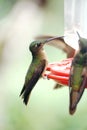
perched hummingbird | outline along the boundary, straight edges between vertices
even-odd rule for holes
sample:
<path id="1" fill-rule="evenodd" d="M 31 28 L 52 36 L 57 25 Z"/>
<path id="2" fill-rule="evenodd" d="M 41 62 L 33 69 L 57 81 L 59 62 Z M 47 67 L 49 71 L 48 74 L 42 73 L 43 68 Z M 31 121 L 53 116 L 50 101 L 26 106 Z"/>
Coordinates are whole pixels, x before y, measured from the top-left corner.
<path id="1" fill-rule="evenodd" d="M 87 84 L 87 39 L 80 37 L 80 36 L 78 33 L 79 39 L 79 50 L 74 57 L 72 63 L 70 73 L 69 85 L 70 95 L 70 103 L 69 110 L 70 114 L 74 114 L 75 111 L 78 103 L 81 98 L 82 95 Z"/>
<path id="2" fill-rule="evenodd" d="M 27 105 L 30 94 L 35 85 L 41 76 L 42 75 L 43 77 L 45 69 L 48 63 L 46 55 L 43 47 L 45 43 L 49 42 L 57 38 L 58 37 L 53 37 L 55 38 L 50 38 L 46 40 L 40 41 L 35 41 L 30 44 L 29 50 L 31 51 L 32 55 L 32 61 L 30 65 L 27 73 L 25 78 L 25 82 L 20 94 L 20 97 L 22 94 L 23 101 L 25 104 L 26 105 Z"/>

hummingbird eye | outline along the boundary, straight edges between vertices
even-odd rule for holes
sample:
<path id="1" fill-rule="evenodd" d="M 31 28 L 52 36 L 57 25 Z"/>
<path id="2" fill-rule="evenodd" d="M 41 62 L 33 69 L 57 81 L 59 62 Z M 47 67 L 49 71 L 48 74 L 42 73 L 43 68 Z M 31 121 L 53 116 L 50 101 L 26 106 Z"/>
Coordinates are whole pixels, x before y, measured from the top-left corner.
<path id="1" fill-rule="evenodd" d="M 35 47 L 40 47 L 40 45 L 42 44 L 39 43 L 35 44 Z"/>
<path id="2" fill-rule="evenodd" d="M 35 48 L 36 47 L 39 45 L 35 44 Z"/>

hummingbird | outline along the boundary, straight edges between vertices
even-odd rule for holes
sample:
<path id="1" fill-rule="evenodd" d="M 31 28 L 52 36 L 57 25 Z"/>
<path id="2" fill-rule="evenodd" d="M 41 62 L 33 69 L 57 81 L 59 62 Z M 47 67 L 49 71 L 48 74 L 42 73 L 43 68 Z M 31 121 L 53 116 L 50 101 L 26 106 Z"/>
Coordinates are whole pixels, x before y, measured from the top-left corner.
<path id="1" fill-rule="evenodd" d="M 21 97 L 22 95 L 23 101 L 25 104 L 26 105 L 27 105 L 31 92 L 34 87 L 41 76 L 44 77 L 44 72 L 48 63 L 47 57 L 45 52 L 44 50 L 44 46 L 46 43 L 51 41 L 59 37 L 53 37 L 55 38 L 50 38 L 45 40 L 39 41 L 35 41 L 30 44 L 29 49 L 32 55 L 32 60 L 26 75 L 25 78 L 25 82 L 20 94 Z"/>
<path id="2" fill-rule="evenodd" d="M 79 50 L 75 55 L 73 59 L 70 72 L 69 83 L 70 102 L 69 111 L 71 115 L 74 114 L 75 110 L 76 112 L 77 105 L 81 98 L 85 88 L 87 84 L 87 39 L 83 38 L 82 38 L 79 34 L 78 32 L 79 40 Z"/>
<path id="3" fill-rule="evenodd" d="M 54 40 L 51 41 L 46 43 L 46 45 L 49 45 L 62 50 L 62 51 L 66 53 L 67 57 L 68 58 L 72 58 L 75 54 L 75 49 L 70 46 L 65 42 L 64 37 L 64 36 L 57 37 L 55 38 L 55 36 L 50 36 L 44 35 L 46 36 L 43 35 L 41 36 L 37 36 L 36 39 L 40 40 L 44 40 L 42 39 L 46 40 L 44 39 L 54 38 Z M 61 84 L 56 83 L 53 88 L 56 89 L 62 88 L 64 86 Z"/>

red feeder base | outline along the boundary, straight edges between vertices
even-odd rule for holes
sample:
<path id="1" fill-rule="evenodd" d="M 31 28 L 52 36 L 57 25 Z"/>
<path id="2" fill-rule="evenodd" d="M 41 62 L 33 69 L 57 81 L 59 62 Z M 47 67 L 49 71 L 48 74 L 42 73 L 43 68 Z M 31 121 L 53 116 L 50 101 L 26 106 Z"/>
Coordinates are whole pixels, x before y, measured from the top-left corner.
<path id="1" fill-rule="evenodd" d="M 70 59 L 63 60 L 60 62 L 51 63 L 47 66 L 46 71 L 47 69 L 46 73 L 47 71 L 49 72 L 44 75 L 47 76 L 48 79 L 52 79 L 56 81 L 56 82 L 61 84 L 64 85 L 68 86 L 69 82 L 70 69 L 73 58 L 68 58 Z"/>

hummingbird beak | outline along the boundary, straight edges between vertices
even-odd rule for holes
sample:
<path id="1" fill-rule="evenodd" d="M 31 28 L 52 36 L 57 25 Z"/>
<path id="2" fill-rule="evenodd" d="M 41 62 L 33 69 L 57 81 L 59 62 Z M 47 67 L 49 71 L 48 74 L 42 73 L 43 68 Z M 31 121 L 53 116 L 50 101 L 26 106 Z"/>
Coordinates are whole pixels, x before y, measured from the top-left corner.
<path id="1" fill-rule="evenodd" d="M 81 37 L 79 33 L 77 31 L 77 34 L 80 40 Z"/>
<path id="2" fill-rule="evenodd" d="M 45 40 L 44 43 L 44 44 L 51 41 L 56 40 L 54 39 L 64 38 L 64 36 L 60 37 L 57 36 L 57 37 L 50 38 Z"/>

